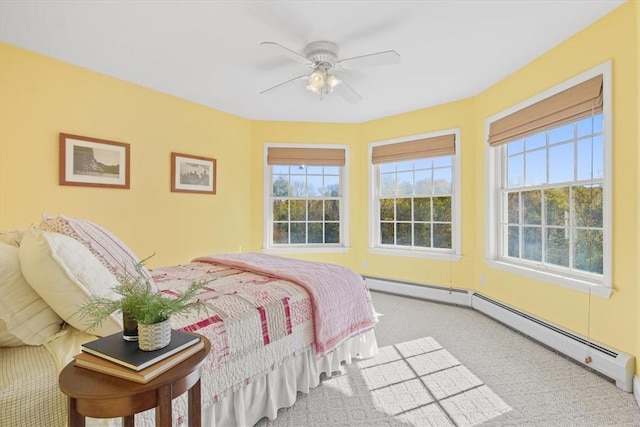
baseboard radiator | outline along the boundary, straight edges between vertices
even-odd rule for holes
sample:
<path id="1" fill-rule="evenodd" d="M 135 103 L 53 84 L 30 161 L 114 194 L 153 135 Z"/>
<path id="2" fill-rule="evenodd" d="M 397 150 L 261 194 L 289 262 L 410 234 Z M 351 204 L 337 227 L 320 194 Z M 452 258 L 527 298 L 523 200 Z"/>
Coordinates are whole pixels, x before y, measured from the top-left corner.
<path id="1" fill-rule="evenodd" d="M 470 291 L 464 289 L 450 288 L 406 282 L 380 278 L 364 276 L 366 282 L 369 289 L 378 291 L 434 301 L 471 307 Z"/>
<path id="2" fill-rule="evenodd" d="M 627 392 L 634 392 L 634 378 L 635 360 L 634 356 L 621 352 L 587 338 L 583 337 L 531 315 L 475 292 L 462 289 L 456 289 L 369 277 L 365 277 L 368 287 L 372 290 L 429 300 L 466 306 L 479 311 L 516 330 L 598 372 L 614 380 L 617 386 Z"/>

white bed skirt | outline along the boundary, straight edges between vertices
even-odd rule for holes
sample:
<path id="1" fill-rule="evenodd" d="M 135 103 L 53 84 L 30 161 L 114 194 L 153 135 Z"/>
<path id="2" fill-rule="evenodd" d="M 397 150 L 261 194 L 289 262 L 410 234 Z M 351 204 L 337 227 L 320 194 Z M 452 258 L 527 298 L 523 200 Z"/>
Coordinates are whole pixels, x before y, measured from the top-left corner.
<path id="1" fill-rule="evenodd" d="M 317 387 L 320 383 L 321 374 L 325 373 L 327 377 L 339 371 L 342 363 L 350 364 L 352 359 L 369 358 L 374 356 L 377 352 L 377 344 L 374 332 L 370 331 L 360 336 L 350 339 L 341 344 L 335 351 L 323 357 L 316 359 L 315 349 L 310 349 L 288 360 L 265 376 L 255 380 L 246 386 L 226 396 L 214 405 L 204 409 L 202 413 L 202 426 L 210 427 L 252 426 L 265 416 L 271 420 L 276 418 L 279 409 L 289 407 L 295 403 L 298 392 L 309 393 L 310 389 Z"/>
<path id="2" fill-rule="evenodd" d="M 242 388 L 225 396 L 215 404 L 209 405 L 203 402 L 202 417 L 202 427 L 250 427 L 264 417 L 274 420 L 280 408 L 290 407 L 295 403 L 298 392 L 309 393 L 311 389 L 318 386 L 323 373 L 328 377 L 339 371 L 342 363 L 351 364 L 353 359 L 363 359 L 375 356 L 378 350 L 374 330 L 345 341 L 329 354 L 317 360 L 314 348 L 310 348 L 287 360 L 264 376 L 254 380 Z M 73 355 L 79 353 L 81 344 L 96 337 L 69 328 L 69 332 L 45 346 L 56 362 L 57 370 L 51 372 L 53 388 L 61 394 L 57 387 L 57 377 L 62 368 L 73 359 Z M 96 419 L 87 417 L 86 422 L 87 427 L 121 427 L 121 419 Z M 136 414 L 136 426 L 151 427 L 155 425 L 155 409 Z M 174 399 L 174 425 L 182 427 L 188 425 L 187 416 L 175 418 L 176 407 L 181 406 L 186 413 L 186 393 Z M 37 425 L 42 424 L 26 422 L 19 425 Z M 57 422 L 48 422 L 47 425 L 55 426 Z M 61 413 L 66 413 L 66 407 Z"/>

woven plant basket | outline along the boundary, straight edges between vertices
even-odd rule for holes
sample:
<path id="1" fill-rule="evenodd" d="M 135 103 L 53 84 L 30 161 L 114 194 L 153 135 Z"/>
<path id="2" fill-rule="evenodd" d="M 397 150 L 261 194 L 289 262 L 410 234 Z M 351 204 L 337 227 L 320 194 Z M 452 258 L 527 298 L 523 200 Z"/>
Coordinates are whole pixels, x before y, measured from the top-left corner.
<path id="1" fill-rule="evenodd" d="M 170 319 L 165 320 L 165 321 L 154 324 L 138 324 L 138 345 L 141 351 L 150 351 L 157 350 L 165 347 L 170 344 L 171 336 L 171 324 Z"/>

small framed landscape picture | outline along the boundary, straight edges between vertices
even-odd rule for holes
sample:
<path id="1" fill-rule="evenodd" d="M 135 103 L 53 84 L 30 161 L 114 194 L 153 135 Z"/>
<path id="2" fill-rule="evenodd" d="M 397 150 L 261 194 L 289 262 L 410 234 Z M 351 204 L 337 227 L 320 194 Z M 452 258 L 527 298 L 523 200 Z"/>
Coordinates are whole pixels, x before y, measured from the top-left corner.
<path id="1" fill-rule="evenodd" d="M 129 144 L 75 135 L 60 133 L 59 138 L 59 184 L 63 185 L 130 189 L 130 148 Z"/>
<path id="2" fill-rule="evenodd" d="M 177 192 L 216 194 L 216 159 L 171 152 L 171 192 Z"/>

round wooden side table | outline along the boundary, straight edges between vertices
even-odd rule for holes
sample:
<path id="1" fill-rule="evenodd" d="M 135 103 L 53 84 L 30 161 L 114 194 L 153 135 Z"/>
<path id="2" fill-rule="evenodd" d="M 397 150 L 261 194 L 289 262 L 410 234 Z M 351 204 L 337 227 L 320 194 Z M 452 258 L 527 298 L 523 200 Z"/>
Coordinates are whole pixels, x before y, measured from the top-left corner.
<path id="1" fill-rule="evenodd" d="M 59 377 L 59 386 L 63 393 L 68 396 L 68 426 L 73 427 L 85 427 L 85 416 L 96 418 L 110 418 L 123 417 L 123 427 L 134 427 L 134 414 L 156 407 L 156 427 L 172 427 L 172 400 L 188 390 L 188 419 L 190 427 L 199 427 L 201 423 L 201 389 L 200 385 L 201 367 L 210 350 L 210 342 L 202 336 L 205 347 L 200 351 L 147 383 L 142 384 L 87 369 L 74 366 L 74 362 L 69 363 L 62 371 Z"/>

